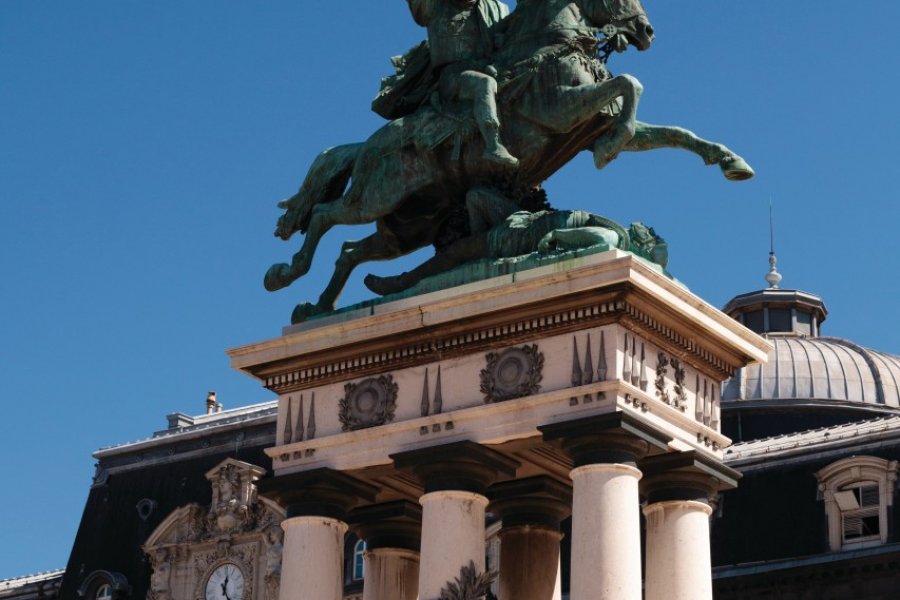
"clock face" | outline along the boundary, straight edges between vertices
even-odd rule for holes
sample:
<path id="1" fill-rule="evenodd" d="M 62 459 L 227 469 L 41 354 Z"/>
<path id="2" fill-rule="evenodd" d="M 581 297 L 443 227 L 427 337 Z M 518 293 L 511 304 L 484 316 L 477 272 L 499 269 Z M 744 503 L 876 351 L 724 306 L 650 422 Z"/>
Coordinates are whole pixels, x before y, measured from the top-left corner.
<path id="1" fill-rule="evenodd" d="M 224 563 L 215 569 L 209 577 L 206 587 L 205 600 L 241 600 L 243 596 L 244 586 L 244 575 L 237 565 L 230 563 Z"/>

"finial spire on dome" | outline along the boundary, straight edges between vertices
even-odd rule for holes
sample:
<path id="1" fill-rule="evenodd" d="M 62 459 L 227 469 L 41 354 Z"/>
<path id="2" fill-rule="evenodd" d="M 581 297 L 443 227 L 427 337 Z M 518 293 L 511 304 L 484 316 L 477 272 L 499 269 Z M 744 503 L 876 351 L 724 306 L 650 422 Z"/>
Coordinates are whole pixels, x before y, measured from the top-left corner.
<path id="1" fill-rule="evenodd" d="M 775 254 L 774 241 L 774 225 L 772 200 L 770 198 L 770 245 L 769 262 L 770 268 L 769 273 L 764 277 L 770 289 L 778 289 L 783 276 L 776 270 L 777 259 Z"/>

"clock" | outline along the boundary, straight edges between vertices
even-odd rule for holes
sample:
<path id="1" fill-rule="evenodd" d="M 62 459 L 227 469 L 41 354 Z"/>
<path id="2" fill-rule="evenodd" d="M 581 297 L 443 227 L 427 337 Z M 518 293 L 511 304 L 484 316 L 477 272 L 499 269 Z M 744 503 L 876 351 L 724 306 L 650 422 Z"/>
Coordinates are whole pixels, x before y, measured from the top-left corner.
<path id="1" fill-rule="evenodd" d="M 245 578 L 243 573 L 239 567 L 232 563 L 224 563 L 217 567 L 210 575 L 207 581 L 205 593 L 205 600 L 240 600 L 243 598 Z"/>

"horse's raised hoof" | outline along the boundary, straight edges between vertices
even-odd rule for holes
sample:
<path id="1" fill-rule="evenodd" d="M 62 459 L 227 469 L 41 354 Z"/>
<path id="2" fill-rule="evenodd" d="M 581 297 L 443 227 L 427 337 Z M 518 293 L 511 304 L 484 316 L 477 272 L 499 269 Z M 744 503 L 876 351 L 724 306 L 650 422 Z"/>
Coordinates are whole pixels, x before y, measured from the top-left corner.
<path id="1" fill-rule="evenodd" d="M 266 273 L 264 279 L 264 286 L 267 291 L 276 291 L 288 286 L 291 282 L 289 278 L 290 265 L 283 263 L 279 263 L 271 266 Z"/>
<path id="2" fill-rule="evenodd" d="M 368 289 L 374 293 L 382 296 L 400 291 L 403 288 L 399 285 L 398 277 L 394 276 L 380 277 L 369 273 L 364 280 L 364 284 Z"/>
<path id="3" fill-rule="evenodd" d="M 743 181 L 748 180 L 755 176 L 755 172 L 744 159 L 737 155 L 733 155 L 720 161 L 719 165 L 723 173 L 728 180 L 735 181 Z"/>
<path id="4" fill-rule="evenodd" d="M 304 322 L 309 318 L 321 312 L 316 306 L 310 303 L 303 303 L 297 305 L 293 311 L 291 317 L 291 323 L 296 324 Z"/>

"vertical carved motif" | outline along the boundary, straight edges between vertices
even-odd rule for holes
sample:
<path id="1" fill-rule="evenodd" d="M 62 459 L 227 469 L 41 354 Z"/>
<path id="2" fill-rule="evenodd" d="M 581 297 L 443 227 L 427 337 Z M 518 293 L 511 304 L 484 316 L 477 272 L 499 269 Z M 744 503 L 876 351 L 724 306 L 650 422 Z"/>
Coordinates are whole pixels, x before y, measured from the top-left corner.
<path id="1" fill-rule="evenodd" d="M 582 385 L 583 380 L 583 376 L 578 349 L 577 340 L 577 336 L 573 336 L 573 355 L 572 368 L 571 383 L 573 388 Z"/>
<path id="2" fill-rule="evenodd" d="M 292 397 L 287 397 L 287 409 L 286 411 L 283 441 L 284 445 L 291 444 L 292 440 Z"/>
<path id="3" fill-rule="evenodd" d="M 698 375 L 697 388 L 697 402 L 695 408 L 695 419 L 700 422 L 702 422 L 705 409 L 706 393 L 707 383 L 705 379 L 703 381 L 703 388 L 701 391 Z"/>
<path id="4" fill-rule="evenodd" d="M 434 398 L 433 409 L 433 414 L 440 414 L 442 411 L 442 394 L 441 371 L 441 366 L 438 364 L 438 368 L 436 380 L 436 386 Z"/>
<path id="5" fill-rule="evenodd" d="M 315 392 L 313 392 L 311 396 L 310 408 L 310 412 L 306 435 L 308 440 L 312 440 L 315 438 L 316 428 L 315 405 Z"/>
<path id="6" fill-rule="evenodd" d="M 598 367 L 597 376 L 598 374 L 598 382 L 602 382 L 607 381 L 608 371 L 606 355 L 605 335 L 603 331 L 601 331 L 599 354 Z"/>
<path id="7" fill-rule="evenodd" d="M 631 359 L 629 353 L 628 334 L 626 333 L 624 337 L 624 345 L 623 376 L 623 380 L 627 382 L 631 381 Z"/>
<path id="8" fill-rule="evenodd" d="M 427 366 L 425 370 L 421 402 L 420 403 L 420 413 L 422 417 L 428 417 L 430 410 L 429 385 L 429 374 Z"/>
<path id="9" fill-rule="evenodd" d="M 666 377 L 668 370 L 667 368 L 670 363 L 666 355 L 662 351 L 658 354 L 655 383 L 656 395 L 661 401 L 667 404 L 671 403 L 668 391 L 666 389 Z"/>
<path id="10" fill-rule="evenodd" d="M 681 365 L 679 360 L 675 358 L 671 358 L 671 365 L 674 371 L 675 383 L 674 389 L 675 397 L 673 401 L 675 407 L 685 411 L 687 406 L 687 395 L 685 385 L 686 371 Z"/>
<path id="11" fill-rule="evenodd" d="M 640 363 L 640 371 L 639 384 L 642 391 L 646 392 L 648 387 L 648 381 L 646 373 L 646 358 L 645 347 L 644 343 L 641 344 Z"/>
<path id="12" fill-rule="evenodd" d="M 302 393 L 299 400 L 299 405 L 297 421 L 294 431 L 295 431 L 295 437 L 294 442 L 304 441 L 304 398 Z"/>

